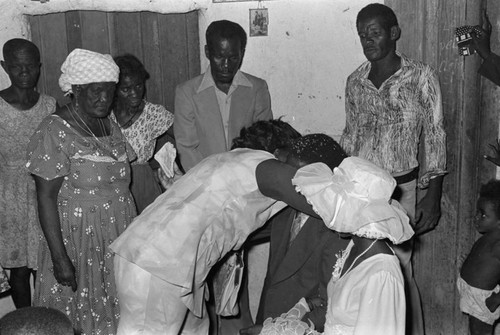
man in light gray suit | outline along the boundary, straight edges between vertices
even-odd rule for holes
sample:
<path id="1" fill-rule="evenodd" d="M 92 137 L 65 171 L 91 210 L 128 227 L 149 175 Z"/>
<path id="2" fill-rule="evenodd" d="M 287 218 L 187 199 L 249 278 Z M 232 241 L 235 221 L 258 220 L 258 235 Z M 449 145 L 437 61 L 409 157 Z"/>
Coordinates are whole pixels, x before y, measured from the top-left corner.
<path id="1" fill-rule="evenodd" d="M 270 96 L 266 81 L 239 70 L 244 56 L 247 39 L 246 33 L 240 25 L 230 21 L 222 20 L 213 22 L 207 27 L 206 36 L 205 55 L 210 60 L 210 65 L 206 72 L 179 85 L 176 90 L 175 103 L 174 135 L 182 166 L 186 172 L 204 158 L 212 154 L 224 152 L 230 149 L 232 139 L 238 136 L 241 128 L 249 126 L 256 121 L 272 119 Z"/>

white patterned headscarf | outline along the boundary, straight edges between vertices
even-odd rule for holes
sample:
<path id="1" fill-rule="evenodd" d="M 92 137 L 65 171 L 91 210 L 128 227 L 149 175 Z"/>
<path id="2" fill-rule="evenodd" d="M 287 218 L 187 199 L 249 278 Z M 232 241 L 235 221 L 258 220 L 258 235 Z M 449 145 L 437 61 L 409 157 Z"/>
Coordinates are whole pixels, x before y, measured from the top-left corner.
<path id="1" fill-rule="evenodd" d="M 307 165 L 298 170 L 292 182 L 299 192 L 303 194 L 316 212 L 330 229 L 340 232 L 347 233 L 372 239 L 389 239 L 395 244 L 401 243 L 411 238 L 413 231 L 409 223 L 409 219 L 401 205 L 391 197 L 396 185 L 394 178 L 385 170 L 366 160 L 356 157 L 349 157 L 344 159 L 340 165 L 332 171 L 325 164 L 317 163 Z"/>
<path id="2" fill-rule="evenodd" d="M 70 85 L 80 85 L 99 82 L 113 82 L 117 83 L 119 79 L 119 68 L 114 61 L 111 55 L 107 54 L 103 54 L 83 49 L 76 48 L 67 57 L 61 67 L 61 71 L 62 73 L 59 79 L 59 86 L 66 95 L 73 93 Z"/>

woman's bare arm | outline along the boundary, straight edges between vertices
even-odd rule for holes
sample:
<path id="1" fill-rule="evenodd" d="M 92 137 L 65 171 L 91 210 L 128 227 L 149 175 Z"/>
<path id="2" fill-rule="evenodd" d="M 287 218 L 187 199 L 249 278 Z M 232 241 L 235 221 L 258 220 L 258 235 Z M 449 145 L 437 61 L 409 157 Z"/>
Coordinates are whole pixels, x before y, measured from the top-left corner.
<path id="1" fill-rule="evenodd" d="M 38 176 L 34 176 L 36 185 L 38 206 L 39 218 L 43 233 L 48 244 L 54 268 L 54 275 L 56 279 L 61 285 L 70 286 L 76 292 L 77 284 L 75 274 L 75 269 L 70 259 L 67 254 L 63 241 L 58 211 L 57 199 L 64 177 L 60 177 L 52 180 L 46 180 Z"/>
<path id="2" fill-rule="evenodd" d="M 277 200 L 282 201 L 299 211 L 314 217 L 320 218 L 313 210 L 311 205 L 307 202 L 306 198 L 296 191 L 294 186 L 291 181 L 297 170 L 297 168 L 274 159 L 270 159 L 262 162 L 257 166 L 256 173 L 257 183 L 260 191 L 264 195 Z"/>

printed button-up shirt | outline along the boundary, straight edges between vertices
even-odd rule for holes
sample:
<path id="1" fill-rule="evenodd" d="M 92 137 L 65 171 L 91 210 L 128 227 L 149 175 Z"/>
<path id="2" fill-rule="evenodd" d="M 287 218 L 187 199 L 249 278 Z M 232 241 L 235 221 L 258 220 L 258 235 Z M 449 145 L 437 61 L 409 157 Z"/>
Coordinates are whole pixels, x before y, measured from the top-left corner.
<path id="1" fill-rule="evenodd" d="M 430 179 L 446 173 L 446 136 L 443 125 L 443 116 L 441 94 L 438 78 L 433 69 L 429 66 L 401 55 L 401 68 L 389 78 L 377 89 L 368 78 L 371 67 L 370 61 L 364 63 L 348 77 L 346 88 L 346 125 L 342 135 L 340 143 L 348 154 L 362 157 L 384 168 L 394 174 L 411 170 L 419 166 L 417 154 L 422 131 L 425 135 L 424 147 L 425 151 L 425 162 L 420 168 L 423 173 L 419 182 L 419 187 L 427 187 Z"/>

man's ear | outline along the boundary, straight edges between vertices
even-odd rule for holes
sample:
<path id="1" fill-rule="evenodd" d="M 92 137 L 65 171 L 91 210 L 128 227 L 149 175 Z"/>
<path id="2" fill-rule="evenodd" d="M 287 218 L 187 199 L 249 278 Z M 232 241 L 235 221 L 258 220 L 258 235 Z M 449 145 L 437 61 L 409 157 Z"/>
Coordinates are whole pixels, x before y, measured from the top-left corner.
<path id="1" fill-rule="evenodd" d="M 396 41 L 400 38 L 401 32 L 401 30 L 399 26 L 397 25 L 390 27 L 390 36 L 391 40 Z"/>
<path id="2" fill-rule="evenodd" d="M 0 61 L 0 64 L 5 71 L 6 73 L 7 71 L 5 61 L 1 60 L 3 61 Z"/>
<path id="3" fill-rule="evenodd" d="M 205 49 L 205 55 L 208 60 L 210 58 L 210 54 L 208 46 L 209 45 L 205 45 L 204 51 Z"/>
<path id="4" fill-rule="evenodd" d="M 282 150 L 278 148 L 274 150 L 273 155 L 280 161 L 284 163 L 287 161 L 288 153 L 288 151 L 286 150 Z"/>

